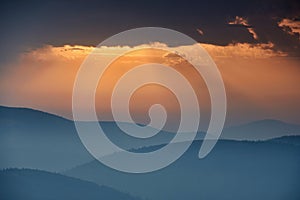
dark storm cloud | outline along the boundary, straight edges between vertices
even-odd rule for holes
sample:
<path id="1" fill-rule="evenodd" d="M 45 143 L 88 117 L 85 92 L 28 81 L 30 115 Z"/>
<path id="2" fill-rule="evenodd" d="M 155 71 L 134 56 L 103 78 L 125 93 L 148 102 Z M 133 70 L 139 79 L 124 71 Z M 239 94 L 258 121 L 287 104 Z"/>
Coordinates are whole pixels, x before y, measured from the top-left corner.
<path id="1" fill-rule="evenodd" d="M 0 37 L 1 45 L 0 49 L 1 55 L 1 61 L 9 60 L 18 53 L 26 49 L 39 47 L 45 44 L 49 44 L 58 46 L 66 44 L 96 45 L 106 38 L 121 31 L 133 28 L 149 26 L 154 26 L 170 28 L 184 33 L 201 42 L 223 45 L 234 42 L 246 42 L 250 43 L 267 42 L 272 42 L 280 49 L 291 51 L 299 47 L 299 41 L 283 31 L 277 24 L 282 18 L 299 16 L 299 2 L 291 0 L 289 1 L 284 0 L 266 1 L 218 1 L 214 0 L 204 1 L 199 0 L 195 1 L 178 1 L 174 0 L 160 1 L 156 0 L 148 1 L 126 1 L 118 0 L 116 1 L 21 1 L 12 1 L 2 2 L 0 11 L 1 19 L 0 23 L 1 29 Z M 251 24 L 259 36 L 259 41 L 255 40 L 249 32 L 245 29 L 228 26 L 228 21 L 236 16 L 246 16 Z M 205 34 L 201 36 L 197 30 L 200 26 Z"/>

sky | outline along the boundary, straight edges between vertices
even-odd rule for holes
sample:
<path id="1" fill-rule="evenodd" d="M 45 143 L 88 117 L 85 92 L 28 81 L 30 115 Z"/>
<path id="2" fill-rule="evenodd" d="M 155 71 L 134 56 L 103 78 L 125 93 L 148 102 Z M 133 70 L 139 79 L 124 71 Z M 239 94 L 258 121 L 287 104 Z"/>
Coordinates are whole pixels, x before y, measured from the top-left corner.
<path id="1" fill-rule="evenodd" d="M 281 0 L 269 1 L 218 1 L 214 0 L 206 1 L 121 1 L 117 1 L 25 1 L 11 1 L 3 2 L 0 9 L 1 42 L 0 51 L 0 105 L 29 107 L 57 114 L 72 119 L 72 91 L 75 78 L 81 64 L 89 53 L 103 40 L 115 34 L 129 29 L 148 26 L 170 28 L 188 35 L 198 42 L 210 55 L 218 66 L 224 81 L 228 103 L 226 125 L 233 125 L 266 118 L 277 119 L 292 123 L 300 123 L 300 89 L 300 3 L 296 1 L 285 1 Z M 124 47 L 125 43 L 100 49 L 105 53 L 112 53 L 121 48 L 136 50 L 132 55 L 123 57 L 113 64 L 111 69 L 103 83 L 102 94 L 97 94 L 97 108 L 103 120 L 111 120 L 111 114 L 109 110 L 109 99 L 104 95 L 109 95 L 115 79 L 121 75 L 124 68 L 129 70 L 132 65 L 147 62 L 161 62 L 171 65 L 175 68 L 180 65 L 179 71 L 189 77 L 197 93 L 204 122 L 209 119 L 210 103 L 206 87 L 200 77 L 194 76 L 191 69 L 185 61 L 175 56 L 166 56 L 165 52 L 150 50 L 146 51 L 136 49 L 140 44 L 128 47 Z M 172 94 L 163 88 L 151 85 L 141 89 L 133 95 L 131 110 L 135 120 L 142 123 L 147 123 L 147 110 L 151 104 L 159 102 L 166 106 L 172 120 L 177 120 L 178 110 L 178 103 Z M 193 45 L 184 47 L 178 46 L 173 48 L 185 48 L 189 56 L 193 58 Z M 160 75 L 154 73 L 152 78 L 156 78 Z"/>

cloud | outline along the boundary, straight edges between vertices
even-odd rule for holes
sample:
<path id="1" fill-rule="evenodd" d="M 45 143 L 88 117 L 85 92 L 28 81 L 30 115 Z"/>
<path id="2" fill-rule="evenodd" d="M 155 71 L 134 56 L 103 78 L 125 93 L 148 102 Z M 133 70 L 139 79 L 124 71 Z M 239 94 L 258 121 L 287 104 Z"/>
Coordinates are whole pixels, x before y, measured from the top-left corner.
<path id="1" fill-rule="evenodd" d="M 247 30 L 248 30 L 251 35 L 252 33 L 253 38 L 256 40 L 258 40 L 258 36 L 254 30 L 253 28 L 247 28 Z"/>
<path id="2" fill-rule="evenodd" d="M 272 48 L 274 48 L 274 44 L 272 43 L 260 43 L 256 44 L 242 43 L 238 43 L 234 44 L 230 44 L 226 46 L 222 46 L 207 44 L 202 44 L 202 45 L 211 55 L 213 57 L 217 59 L 220 58 L 235 58 L 260 59 L 265 58 L 280 57 L 287 56 L 287 54 L 281 51 L 276 51 Z"/>
<path id="3" fill-rule="evenodd" d="M 236 16 L 234 20 L 227 23 L 230 25 L 236 26 L 240 26 L 248 28 L 252 28 L 251 27 L 246 19 L 242 18 L 243 17 Z"/>
<path id="4" fill-rule="evenodd" d="M 96 1 L 90 2 L 88 5 L 83 2 L 76 4 L 64 1 L 64 3 L 47 5 L 47 10 L 44 9 L 45 5 L 44 2 L 26 3 L 15 5 L 16 9 L 12 9 L 14 3 L 2 4 L 1 7 L 5 12 L 1 12 L 2 16 L 2 27 L 6 27 L 0 33 L 1 37 L 0 54 L 0 70 L 2 70 L 1 62 L 8 62 L 15 59 L 18 54 L 24 51 L 28 48 L 39 48 L 46 43 L 56 46 L 61 46 L 65 44 L 97 45 L 108 37 L 130 28 L 149 26 L 155 26 L 168 28 L 176 30 L 186 34 L 201 42 L 210 43 L 221 45 L 226 45 L 234 41 L 244 43 L 257 43 L 253 38 L 252 34 L 248 34 L 249 30 L 245 27 L 241 28 L 232 28 L 233 24 L 228 26 L 224 20 L 231 16 L 233 17 L 231 21 L 235 21 L 235 16 L 247 16 L 250 24 L 259 37 L 259 41 L 265 43 L 271 42 L 275 44 L 278 49 L 299 52 L 299 45 L 286 34 L 278 27 L 277 22 L 273 17 L 282 19 L 287 16 L 299 15 L 299 4 L 294 0 L 280 0 L 272 2 L 272 6 L 270 6 L 270 1 L 240 1 L 227 1 L 221 4 L 215 1 L 192 1 L 187 4 L 182 1 L 167 1 L 159 2 L 159 10 L 156 12 L 149 12 L 157 8 L 157 4 L 148 2 L 145 7 L 145 2 L 136 1 L 122 5 L 124 7 L 122 11 L 118 10 L 118 6 L 111 2 L 103 3 Z M 202 36 L 195 30 L 200 27 L 204 34 Z M 104 14 L 109 20 L 102 20 Z M 168 9 L 171 3 L 173 9 Z M 34 12 L 37 10 L 43 10 L 43 12 Z M 298 45 L 297 50 L 293 47 Z M 26 9 L 21 9 L 26 5 Z M 184 7 L 185 12 L 181 12 Z M 124 41 L 124 45 L 129 42 Z M 9 24 L 15 24 L 11 27 Z"/>
<path id="5" fill-rule="evenodd" d="M 253 27 L 248 23 L 248 20 L 242 17 L 236 16 L 234 20 L 228 22 L 228 26 L 229 25 L 233 27 L 243 27 L 247 28 L 248 32 L 252 35 L 253 39 L 258 40 L 258 36 L 256 32 L 255 32 Z"/>
<path id="6" fill-rule="evenodd" d="M 300 71 L 299 66 L 299 59 L 291 58 L 284 52 L 276 51 L 272 43 L 259 44 L 237 43 L 224 46 L 209 44 L 201 44 L 205 50 L 209 53 L 219 68 L 225 83 L 228 99 L 228 121 L 243 122 L 260 118 L 274 118 L 296 122 L 300 122 L 297 116 L 300 111 L 298 104 L 300 100 L 300 93 L 298 88 Z M 4 105 L 32 107 L 72 118 L 72 96 L 73 84 L 80 65 L 95 47 L 74 45 L 55 46 L 48 46 L 23 53 L 18 61 L 7 67 L 8 71 L 0 76 L 0 104 Z M 99 109 L 106 113 L 110 104 L 108 96 L 114 84 L 123 73 L 129 70 L 132 66 L 152 62 L 164 63 L 174 67 L 189 78 L 200 100 L 203 119 L 209 118 L 210 104 L 205 85 L 199 76 L 195 76 L 193 69 L 185 62 L 185 58 L 200 59 L 195 51 L 194 45 L 173 47 L 172 52 L 146 50 L 142 47 L 153 47 L 166 46 L 162 43 L 155 43 L 148 45 L 141 45 L 133 47 L 123 46 L 99 47 L 97 52 L 102 56 L 107 57 L 114 55 L 123 49 L 132 50 L 132 52 L 122 57 L 112 64 L 103 80 L 103 94 L 99 96 L 98 103 Z M 147 107 L 153 103 L 161 102 L 167 105 L 169 110 L 175 110 L 178 105 L 171 95 L 163 89 L 152 86 L 140 90 L 133 99 L 135 103 L 131 110 L 142 120 L 147 120 Z M 169 77 L 161 77 L 159 73 L 154 72 L 148 75 L 155 80 L 161 78 L 171 78 Z M 178 49 L 184 50 L 185 54 L 179 56 L 175 54 Z"/>
<path id="7" fill-rule="evenodd" d="M 278 22 L 278 26 L 284 30 L 286 32 L 291 35 L 296 36 L 300 41 L 300 20 L 295 19 L 291 19 L 286 18 L 282 19 L 282 20 Z"/>
<path id="8" fill-rule="evenodd" d="M 231 44 L 224 46 L 209 44 L 201 43 L 203 44 L 198 44 L 186 46 L 181 46 L 173 48 L 169 48 L 174 52 L 168 53 L 164 56 L 166 63 L 170 63 L 179 65 L 180 63 L 185 62 L 184 58 L 187 59 L 187 58 L 195 60 L 196 59 L 199 63 L 203 63 L 203 59 L 198 56 L 198 52 L 195 52 L 195 46 L 200 45 L 207 51 L 212 58 L 216 61 L 227 59 L 237 59 L 241 60 L 246 59 L 246 60 L 253 59 L 251 60 L 262 59 L 286 57 L 288 54 L 282 51 L 274 50 L 274 43 L 260 43 L 256 44 L 242 43 L 237 43 Z M 181 55 L 177 53 L 180 48 L 185 53 Z"/>
<path id="9" fill-rule="evenodd" d="M 203 29 L 202 31 L 199 27 L 197 30 L 196 28 L 197 32 L 201 35 L 204 35 Z"/>

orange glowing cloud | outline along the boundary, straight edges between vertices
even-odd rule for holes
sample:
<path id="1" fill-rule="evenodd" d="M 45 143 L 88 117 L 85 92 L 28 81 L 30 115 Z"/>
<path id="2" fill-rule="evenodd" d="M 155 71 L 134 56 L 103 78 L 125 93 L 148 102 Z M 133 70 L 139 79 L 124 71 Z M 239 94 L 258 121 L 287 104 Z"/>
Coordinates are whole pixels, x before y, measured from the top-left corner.
<path id="1" fill-rule="evenodd" d="M 300 41 L 300 22 L 298 19 L 297 21 L 292 19 L 284 18 L 286 19 L 282 19 L 279 23 L 278 21 L 278 26 L 280 27 L 286 32 L 291 35 L 297 36 Z"/>

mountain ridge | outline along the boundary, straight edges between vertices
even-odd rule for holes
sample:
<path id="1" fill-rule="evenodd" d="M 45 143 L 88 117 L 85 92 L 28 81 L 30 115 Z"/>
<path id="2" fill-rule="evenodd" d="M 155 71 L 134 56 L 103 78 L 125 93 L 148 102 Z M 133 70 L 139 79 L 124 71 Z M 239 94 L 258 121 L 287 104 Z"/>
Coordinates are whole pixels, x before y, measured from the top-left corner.
<path id="1" fill-rule="evenodd" d="M 233 128 L 240 127 L 250 125 L 264 124 L 268 123 L 270 125 L 278 124 L 293 125 L 300 126 L 300 124 L 292 123 L 281 120 L 269 118 L 265 118 L 265 119 L 256 120 L 244 123 L 238 125 L 234 125 L 227 127 L 223 128 L 225 129 L 229 129 L 235 127 Z M 10 110 L 29 111 L 38 114 L 38 113 L 62 119 L 74 123 L 74 120 L 63 117 L 63 116 L 48 112 L 31 108 L 23 107 L 18 107 L 6 106 L 0 105 L 0 110 L 1 111 L 4 109 L 9 110 Z M 111 123 L 109 122 L 115 123 L 115 121 L 100 121 L 98 122 Z M 2 116 L 1 113 L 0 111 L 0 119 L 1 119 Z M 84 122 L 92 122 L 90 121 L 81 121 Z M 126 122 L 119 122 L 122 123 L 128 123 Z M 169 130 L 168 132 L 170 132 Z"/>

